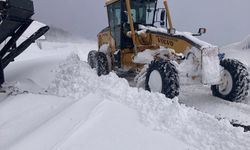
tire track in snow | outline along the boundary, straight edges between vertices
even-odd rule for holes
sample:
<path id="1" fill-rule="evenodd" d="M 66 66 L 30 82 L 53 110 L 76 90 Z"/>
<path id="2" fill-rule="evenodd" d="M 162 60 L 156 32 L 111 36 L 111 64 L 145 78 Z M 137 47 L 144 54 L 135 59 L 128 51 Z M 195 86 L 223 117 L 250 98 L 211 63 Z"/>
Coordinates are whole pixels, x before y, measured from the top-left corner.
<path id="1" fill-rule="evenodd" d="M 190 107 L 193 107 L 202 112 L 210 114 L 215 116 L 218 118 L 223 118 L 228 119 L 232 122 L 233 121 L 246 126 L 250 125 L 250 105 L 249 105 L 242 103 L 238 103 L 226 101 L 219 98 L 217 98 L 211 95 L 211 91 L 210 88 L 200 85 L 182 85 L 180 94 L 179 98 L 180 102 Z"/>
<path id="2" fill-rule="evenodd" d="M 72 128 L 68 133 L 68 134 L 64 136 L 61 140 L 56 143 L 51 150 L 60 150 L 61 146 L 71 139 L 78 130 L 90 119 L 91 119 L 92 113 L 96 111 L 94 110 L 100 106 L 98 105 L 102 105 L 102 102 L 105 100 L 100 100 L 100 97 L 99 99 L 98 97 L 99 101 L 98 99 L 97 103 L 94 103 L 97 105 L 93 105 L 92 110 L 91 110 L 87 113 L 87 117 L 79 121 L 79 123 L 75 124 L 73 128 L 72 126 Z"/>
<path id="3" fill-rule="evenodd" d="M 15 143 L 23 139 L 52 118 L 69 106 L 71 102 L 66 99 L 52 96 L 46 96 L 30 94 L 24 94 L 13 97 L 9 97 L 12 99 L 7 99 L 5 105 L 1 105 L 1 112 L 0 116 L 5 120 L 9 120 L 0 126 L 0 136 L 4 136 L 0 143 L 0 149 L 5 149 L 11 146 Z M 10 111 L 10 109 L 15 108 L 19 109 L 17 108 L 20 107 L 19 110 Z M 37 105 L 40 105 L 40 109 L 36 109 Z M 38 104 L 36 103 L 34 99 L 38 99 Z M 47 99 L 43 101 L 39 101 L 39 99 Z M 26 106 L 29 102 L 31 105 Z M 58 101 L 66 101 L 61 103 Z M 47 104 L 48 100 L 50 102 Z M 14 119 L 12 118 L 14 115 Z"/>
<path id="4" fill-rule="evenodd" d="M 94 96 L 90 95 L 72 104 L 68 107 L 49 120 L 43 124 L 38 128 L 27 135 L 21 140 L 11 147 L 10 146 L 10 150 L 21 149 L 26 149 L 45 150 L 49 149 L 56 148 L 62 144 L 68 137 L 69 136 L 74 133 L 74 132 L 82 122 L 86 121 L 94 108 L 102 101 L 100 97 L 98 100 L 97 100 L 92 101 Z"/>

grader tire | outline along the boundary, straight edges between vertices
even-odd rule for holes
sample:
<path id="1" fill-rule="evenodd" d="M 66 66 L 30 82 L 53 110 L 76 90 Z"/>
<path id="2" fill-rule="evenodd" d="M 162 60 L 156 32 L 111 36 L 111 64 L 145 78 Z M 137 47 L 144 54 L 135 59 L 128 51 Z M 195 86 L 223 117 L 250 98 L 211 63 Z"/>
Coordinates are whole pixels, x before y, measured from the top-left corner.
<path id="1" fill-rule="evenodd" d="M 104 75 L 108 75 L 110 71 L 109 66 L 109 62 L 106 54 L 102 52 L 97 52 L 96 55 L 97 62 L 96 67 L 98 77 L 99 76 Z"/>
<path id="2" fill-rule="evenodd" d="M 231 59 L 225 59 L 221 61 L 220 64 L 224 69 L 223 75 L 222 78 L 223 83 L 219 85 L 215 85 L 211 86 L 212 94 L 217 97 L 221 98 L 228 101 L 235 102 L 240 102 L 245 99 L 248 95 L 249 87 L 249 74 L 245 65 L 238 61 L 239 60 Z"/>
<path id="3" fill-rule="evenodd" d="M 179 78 L 178 72 L 175 66 L 171 61 L 161 60 L 156 60 L 152 61 L 148 68 L 146 76 L 145 89 L 152 92 L 159 92 L 165 95 L 166 97 L 171 99 L 179 95 L 179 91 L 180 87 Z"/>

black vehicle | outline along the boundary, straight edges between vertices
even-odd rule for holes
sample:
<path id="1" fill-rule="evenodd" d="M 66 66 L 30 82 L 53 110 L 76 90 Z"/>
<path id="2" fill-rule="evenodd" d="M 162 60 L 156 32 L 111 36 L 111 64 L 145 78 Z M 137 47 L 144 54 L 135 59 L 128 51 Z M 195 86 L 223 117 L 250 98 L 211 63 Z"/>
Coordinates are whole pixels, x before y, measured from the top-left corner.
<path id="1" fill-rule="evenodd" d="M 38 30 L 36 32 L 23 42 L 21 44 L 17 45 L 17 41 L 21 36 L 29 27 L 33 21 L 31 18 L 34 14 L 34 10 L 33 1 L 29 0 L 7 0 L 5 1 L 0 1 L 0 42 L 2 45 L 4 41 L 8 41 L 7 42 L 0 51 L 0 84 L 1 86 L 4 82 L 4 70 L 8 65 L 11 62 L 25 50 L 36 40 L 46 33 L 49 29 L 49 27 L 47 26 L 42 27 Z"/>

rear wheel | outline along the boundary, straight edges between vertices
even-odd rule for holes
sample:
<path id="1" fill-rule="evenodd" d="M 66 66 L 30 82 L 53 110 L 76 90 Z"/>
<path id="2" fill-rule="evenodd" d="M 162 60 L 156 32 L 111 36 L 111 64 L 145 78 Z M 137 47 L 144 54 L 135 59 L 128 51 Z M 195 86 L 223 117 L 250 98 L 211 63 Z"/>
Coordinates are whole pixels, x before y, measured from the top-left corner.
<path id="1" fill-rule="evenodd" d="M 90 51 L 88 55 L 88 60 L 87 58 L 88 62 L 88 63 L 92 69 L 95 68 L 96 68 L 96 61 L 97 61 L 96 57 L 97 51 L 93 50 L 91 51 Z"/>
<path id="2" fill-rule="evenodd" d="M 214 96 L 230 101 L 235 102 L 239 102 L 243 100 L 248 96 L 249 84 L 249 75 L 246 67 L 242 63 L 237 60 L 231 59 L 223 59 L 220 64 L 224 69 L 223 73 L 222 74 L 222 83 L 219 85 L 214 85 L 211 87 L 212 93 Z"/>
<path id="3" fill-rule="evenodd" d="M 178 72 L 174 64 L 171 63 L 171 61 L 159 60 L 154 60 L 149 66 L 146 77 L 146 84 L 145 86 L 146 90 L 153 92 L 158 92 L 164 94 L 167 98 L 171 98 L 171 99 L 179 95 L 179 90 L 180 86 L 179 83 L 179 79 Z"/>
<path id="4" fill-rule="evenodd" d="M 106 54 L 102 52 L 97 52 L 96 55 L 96 64 L 97 62 L 96 67 L 98 77 L 99 76 L 104 75 L 108 75 L 110 71 L 109 61 Z"/>

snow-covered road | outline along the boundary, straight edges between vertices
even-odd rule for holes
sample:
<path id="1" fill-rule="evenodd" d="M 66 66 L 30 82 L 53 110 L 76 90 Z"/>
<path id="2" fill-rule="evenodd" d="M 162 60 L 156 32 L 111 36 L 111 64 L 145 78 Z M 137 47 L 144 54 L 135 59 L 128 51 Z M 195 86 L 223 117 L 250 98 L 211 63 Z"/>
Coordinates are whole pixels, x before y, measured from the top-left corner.
<path id="1" fill-rule="evenodd" d="M 182 85 L 181 96 L 172 100 L 165 98 L 162 94 L 156 93 L 150 93 L 144 90 L 130 87 L 127 81 L 118 77 L 113 73 L 107 76 L 98 77 L 85 61 L 89 50 L 96 49 L 95 43 L 87 41 L 80 44 L 72 43 L 44 43 L 42 51 L 34 45 L 22 55 L 6 69 L 7 84 L 5 85 L 6 91 L 13 91 L 8 95 L 4 93 L 0 94 L 0 149 L 25 150 L 29 149 L 42 150 L 80 150 L 119 149 L 123 150 L 132 149 L 136 150 L 169 149 L 178 149 L 183 150 L 192 149 L 216 150 L 220 149 L 224 150 L 233 150 L 237 149 L 244 150 L 249 149 L 250 145 L 250 133 L 245 133 L 242 128 L 235 128 L 228 121 L 236 120 L 247 125 L 250 124 L 250 103 L 249 99 L 244 103 L 239 104 L 227 102 L 212 96 L 209 87 L 205 87 L 198 85 Z M 226 118 L 219 121 L 217 118 Z M 178 101 L 184 103 L 179 105 Z M 250 52 L 245 54 L 250 56 Z"/>
<path id="2" fill-rule="evenodd" d="M 218 98 L 213 96 L 211 92 L 210 87 L 205 87 L 201 85 L 182 85 L 181 89 L 181 93 L 179 97 L 180 102 L 185 104 L 190 107 L 193 107 L 200 111 L 210 114 L 217 117 L 218 118 L 224 118 L 237 123 L 248 126 L 250 125 L 250 108 L 249 101 L 250 103 L 249 96 L 244 103 L 239 103 L 229 102 Z"/>

